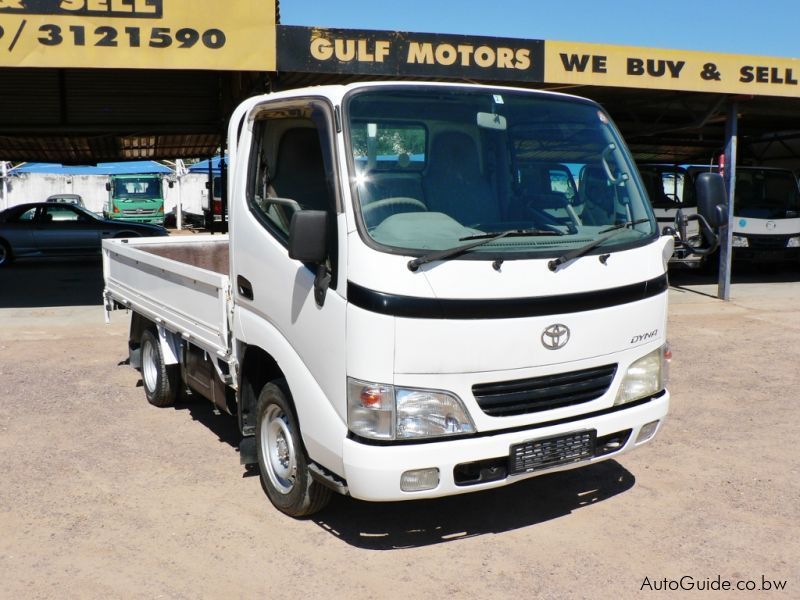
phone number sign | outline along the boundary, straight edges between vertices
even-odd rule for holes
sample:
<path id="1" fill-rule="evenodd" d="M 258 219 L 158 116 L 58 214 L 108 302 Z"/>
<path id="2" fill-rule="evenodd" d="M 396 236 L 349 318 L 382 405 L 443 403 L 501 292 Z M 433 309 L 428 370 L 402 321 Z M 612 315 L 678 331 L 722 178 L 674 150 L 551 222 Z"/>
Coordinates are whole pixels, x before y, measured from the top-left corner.
<path id="1" fill-rule="evenodd" d="M 275 0 L 236 0 L 235 10 L 217 0 L 57 0 L 0 0 L 0 67 L 129 68 L 267 71 L 275 69 L 276 45 Z"/>

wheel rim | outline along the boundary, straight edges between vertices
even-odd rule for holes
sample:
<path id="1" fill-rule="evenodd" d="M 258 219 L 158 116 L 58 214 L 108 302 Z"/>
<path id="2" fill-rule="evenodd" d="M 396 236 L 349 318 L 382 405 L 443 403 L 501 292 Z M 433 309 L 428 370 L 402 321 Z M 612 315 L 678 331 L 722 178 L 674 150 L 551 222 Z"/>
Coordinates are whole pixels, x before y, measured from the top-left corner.
<path id="1" fill-rule="evenodd" d="M 4 264 L 7 260 L 8 258 L 8 251 L 6 247 L 3 243 L 0 243 L 0 265 Z"/>
<path id="2" fill-rule="evenodd" d="M 295 450 L 287 417 L 281 408 L 276 405 L 270 405 L 260 426 L 260 441 L 268 478 L 273 487 L 282 494 L 289 494 L 295 485 L 297 467 Z"/>
<path id="3" fill-rule="evenodd" d="M 156 388 L 158 375 L 157 358 L 155 349 L 152 343 L 147 339 L 142 346 L 142 371 L 144 383 L 147 390 L 153 392 Z"/>

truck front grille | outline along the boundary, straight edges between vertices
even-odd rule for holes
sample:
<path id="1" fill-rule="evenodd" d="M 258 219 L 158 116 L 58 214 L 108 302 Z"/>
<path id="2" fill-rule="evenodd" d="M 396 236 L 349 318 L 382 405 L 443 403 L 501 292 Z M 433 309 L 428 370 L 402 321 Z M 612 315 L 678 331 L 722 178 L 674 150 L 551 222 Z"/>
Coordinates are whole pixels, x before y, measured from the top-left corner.
<path id="1" fill-rule="evenodd" d="M 150 209 L 122 209 L 122 216 L 137 217 L 146 217 L 155 216 L 157 211 Z"/>
<path id="2" fill-rule="evenodd" d="M 747 236 L 749 242 L 750 248 L 758 250 L 779 250 L 785 248 L 787 240 L 786 236 L 778 235 L 767 235 L 763 236 L 755 235 Z"/>
<path id="3" fill-rule="evenodd" d="M 509 416 L 543 411 L 592 401 L 602 396 L 609 388 L 616 372 L 617 364 L 612 364 L 588 369 L 521 380 L 473 385 L 472 391 L 480 408 L 489 416 Z"/>

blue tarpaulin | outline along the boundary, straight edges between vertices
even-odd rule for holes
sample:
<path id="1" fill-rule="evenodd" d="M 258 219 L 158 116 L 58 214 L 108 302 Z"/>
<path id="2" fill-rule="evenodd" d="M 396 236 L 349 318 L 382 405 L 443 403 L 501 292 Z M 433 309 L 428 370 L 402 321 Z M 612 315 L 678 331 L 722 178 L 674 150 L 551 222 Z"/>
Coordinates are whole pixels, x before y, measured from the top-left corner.
<path id="1" fill-rule="evenodd" d="M 144 174 L 169 174 L 174 173 L 171 169 L 155 161 L 131 161 L 127 162 L 99 163 L 95 166 L 81 165 L 65 165 L 54 163 L 42 163 L 30 162 L 10 170 L 8 174 L 31 173 L 73 175 L 107 175 Z"/>
<path id="2" fill-rule="evenodd" d="M 209 164 L 209 160 L 203 160 L 192 165 L 187 169 L 191 173 L 208 173 Z M 216 174 L 220 173 L 220 157 L 217 156 L 211 159 L 211 164 L 212 172 Z M 227 163 L 227 155 L 225 158 Z"/>

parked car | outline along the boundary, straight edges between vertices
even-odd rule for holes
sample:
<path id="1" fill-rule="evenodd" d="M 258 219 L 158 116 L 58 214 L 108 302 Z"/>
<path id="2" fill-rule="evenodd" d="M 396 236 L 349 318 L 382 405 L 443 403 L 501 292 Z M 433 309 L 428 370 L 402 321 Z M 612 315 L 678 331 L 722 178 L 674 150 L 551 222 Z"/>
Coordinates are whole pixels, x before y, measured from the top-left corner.
<path id="1" fill-rule="evenodd" d="M 100 254 L 102 239 L 169 235 L 167 230 L 160 226 L 102 219 L 80 206 L 59 202 L 42 202 L 18 205 L 0 212 L 0 267 L 7 265 L 13 258 L 50 256 Z"/>
<path id="2" fill-rule="evenodd" d="M 83 201 L 81 196 L 77 194 L 69 194 L 66 193 L 62 194 L 56 194 L 49 196 L 46 200 L 46 202 L 53 203 L 62 203 L 75 205 L 80 207 L 85 208 Z"/>

